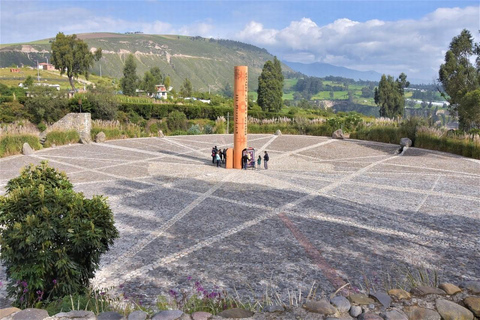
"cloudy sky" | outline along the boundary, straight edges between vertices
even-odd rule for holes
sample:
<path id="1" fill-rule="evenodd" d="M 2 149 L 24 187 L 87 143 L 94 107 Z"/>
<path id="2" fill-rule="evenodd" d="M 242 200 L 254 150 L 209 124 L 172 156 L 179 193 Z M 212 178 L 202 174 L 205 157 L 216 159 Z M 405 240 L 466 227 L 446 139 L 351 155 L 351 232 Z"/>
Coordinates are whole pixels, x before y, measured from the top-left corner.
<path id="1" fill-rule="evenodd" d="M 374 1 L 354 0 L 281 1 L 247 0 L 240 1 L 112 0 L 83 1 L 69 0 L 32 1 L 12 0 L 0 0 L 0 44 L 32 41 L 53 37 L 60 31 L 66 33 L 141 31 L 150 34 L 176 34 L 238 40 L 265 48 L 283 60 L 306 63 L 323 62 L 364 71 L 371 70 L 396 76 L 403 71 L 410 77 L 430 81 L 437 77 L 439 65 L 443 62 L 445 52 L 452 38 L 460 33 L 463 28 L 470 30 L 476 41 L 480 41 L 480 1 L 444 0 L 378 0 Z"/>

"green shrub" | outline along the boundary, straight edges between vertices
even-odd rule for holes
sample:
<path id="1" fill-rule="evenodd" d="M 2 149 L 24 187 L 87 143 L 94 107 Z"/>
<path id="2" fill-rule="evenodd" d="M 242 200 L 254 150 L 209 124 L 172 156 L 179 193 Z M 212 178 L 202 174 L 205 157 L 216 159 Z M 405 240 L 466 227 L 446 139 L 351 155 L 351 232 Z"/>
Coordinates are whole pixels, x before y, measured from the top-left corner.
<path id="1" fill-rule="evenodd" d="M 11 155 L 20 154 L 24 143 L 27 142 L 34 150 L 38 150 L 42 148 L 38 137 L 33 135 L 6 135 L 1 137 L 0 138 L 0 157 L 10 156 Z"/>
<path id="2" fill-rule="evenodd" d="M 59 145 L 64 145 L 72 143 L 78 143 L 80 139 L 79 133 L 75 130 L 71 130 L 67 131 L 52 131 L 47 133 L 46 138 L 44 145 L 46 147 L 51 147 L 52 145 L 61 146 Z"/>
<path id="3" fill-rule="evenodd" d="M 0 231 L 1 259 L 6 271 L 9 282 L 7 288 L 8 296 L 14 298 L 14 305 L 22 308 L 34 306 L 40 301 L 48 301 L 68 295 L 85 293 L 90 281 L 98 267 L 100 255 L 108 250 L 118 236 L 118 232 L 114 225 L 112 213 L 104 197 L 96 196 L 87 200 L 82 193 L 75 193 L 66 175 L 48 166 L 47 161 L 38 166 L 28 165 L 18 177 L 11 180 L 7 183 L 5 196 L 0 196 Z"/>
<path id="4" fill-rule="evenodd" d="M 201 130 L 199 125 L 198 124 L 194 124 L 187 130 L 187 134 L 190 135 L 196 135 L 201 134 Z"/>
<path id="5" fill-rule="evenodd" d="M 168 116 L 166 122 L 167 120 L 167 125 L 169 130 L 173 132 L 179 130 L 184 131 L 186 130 L 187 120 L 186 116 L 183 112 L 177 111 L 172 111 Z"/>

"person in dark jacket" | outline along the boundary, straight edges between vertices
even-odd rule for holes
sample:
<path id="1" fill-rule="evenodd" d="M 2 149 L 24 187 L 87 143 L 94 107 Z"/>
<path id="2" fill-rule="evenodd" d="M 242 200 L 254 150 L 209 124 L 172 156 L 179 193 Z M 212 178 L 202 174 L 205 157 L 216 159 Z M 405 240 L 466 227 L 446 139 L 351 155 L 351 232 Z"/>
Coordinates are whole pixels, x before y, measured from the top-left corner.
<path id="1" fill-rule="evenodd" d="M 244 153 L 242 157 L 243 170 L 244 168 L 246 171 L 247 167 L 248 157 L 246 153 Z"/>
<path id="2" fill-rule="evenodd" d="M 264 153 L 264 159 L 263 157 L 264 163 L 264 168 L 267 169 L 268 169 L 268 166 L 269 156 L 266 150 Z"/>

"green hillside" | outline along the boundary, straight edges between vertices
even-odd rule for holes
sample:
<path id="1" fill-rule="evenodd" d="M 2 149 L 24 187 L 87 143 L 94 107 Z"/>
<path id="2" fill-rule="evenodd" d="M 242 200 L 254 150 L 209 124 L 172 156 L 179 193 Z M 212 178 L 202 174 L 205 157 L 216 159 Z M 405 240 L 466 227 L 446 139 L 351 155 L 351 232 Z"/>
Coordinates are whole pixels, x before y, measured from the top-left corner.
<path id="1" fill-rule="evenodd" d="M 77 36 L 87 42 L 90 48 L 102 48 L 103 58 L 91 69 L 93 73 L 116 78 L 122 78 L 123 64 L 128 54 L 133 53 L 136 59 L 138 76 L 143 76 L 144 72 L 155 66 L 159 67 L 164 74 L 171 77 L 173 87 L 178 89 L 185 78 L 190 78 L 195 91 L 217 91 L 223 88 L 228 81 L 233 87 L 233 68 L 237 65 L 247 65 L 249 69 L 249 90 L 256 90 L 258 85 L 258 77 L 265 62 L 274 58 L 266 50 L 244 43 L 227 40 L 208 39 L 200 37 L 136 34 L 92 33 L 90 34 L 81 34 Z M 0 49 L 0 67 L 7 67 L 13 64 L 35 66 L 37 62 L 46 62 L 50 57 L 50 38 L 29 43 L 6 45 L 2 45 Z M 284 71 L 292 71 L 288 66 L 282 65 Z"/>

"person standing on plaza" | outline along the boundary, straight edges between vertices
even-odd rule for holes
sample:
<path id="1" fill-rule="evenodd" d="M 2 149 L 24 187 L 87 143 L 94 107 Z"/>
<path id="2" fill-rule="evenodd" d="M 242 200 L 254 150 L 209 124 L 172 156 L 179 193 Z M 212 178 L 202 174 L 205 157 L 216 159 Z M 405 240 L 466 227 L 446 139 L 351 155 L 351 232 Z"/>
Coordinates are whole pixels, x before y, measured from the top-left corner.
<path id="1" fill-rule="evenodd" d="M 221 160 L 220 151 L 217 151 L 216 158 L 217 167 L 220 167 Z"/>
<path id="2" fill-rule="evenodd" d="M 212 164 L 214 164 L 216 159 L 217 149 L 216 145 L 213 149 L 212 147 L 212 155 L 211 153 L 212 159 Z"/>
<path id="3" fill-rule="evenodd" d="M 267 171 L 268 167 L 269 156 L 266 150 L 264 153 L 264 159 L 263 157 L 264 163 L 264 167 Z"/>
<path id="4" fill-rule="evenodd" d="M 242 159 L 243 169 L 247 170 L 245 169 L 247 169 L 248 157 L 246 153 L 245 151 L 242 157 Z"/>
<path id="5" fill-rule="evenodd" d="M 257 161 L 257 168 L 259 169 L 260 168 L 262 159 L 260 155 L 259 154 Z"/>

